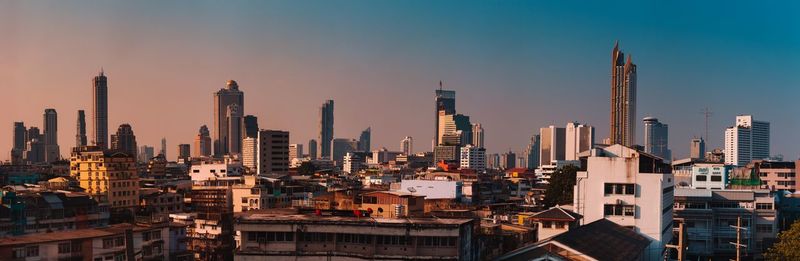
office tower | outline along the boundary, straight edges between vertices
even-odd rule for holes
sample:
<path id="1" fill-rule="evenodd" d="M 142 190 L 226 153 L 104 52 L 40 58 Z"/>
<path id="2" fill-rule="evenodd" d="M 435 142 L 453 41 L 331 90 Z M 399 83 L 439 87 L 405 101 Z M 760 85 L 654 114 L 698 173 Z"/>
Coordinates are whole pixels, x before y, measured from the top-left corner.
<path id="1" fill-rule="evenodd" d="M 353 174 L 357 173 L 361 170 L 366 168 L 366 163 L 364 159 L 363 153 L 347 152 L 343 158 L 343 164 L 342 171 L 349 174 Z"/>
<path id="2" fill-rule="evenodd" d="M 531 137 L 531 139 L 529 143 L 525 150 L 525 154 L 527 158 L 526 162 L 527 164 L 525 167 L 532 169 L 538 168 L 540 164 L 539 160 L 540 160 L 540 134 L 536 134 Z"/>
<path id="3" fill-rule="evenodd" d="M 214 156 L 221 157 L 230 153 L 237 153 L 240 151 L 231 151 L 231 140 L 235 141 L 238 146 L 242 139 L 242 132 L 233 132 L 229 131 L 230 119 L 230 106 L 236 104 L 238 107 L 233 116 L 237 117 L 241 120 L 244 109 L 244 96 L 243 92 L 239 90 L 238 84 L 233 80 L 228 80 L 225 87 L 214 93 L 214 111 L 213 134 L 213 144 Z"/>
<path id="4" fill-rule="evenodd" d="M 122 152 L 127 154 L 132 157 L 137 157 L 137 145 L 136 138 L 133 131 L 131 126 L 128 124 L 123 124 L 118 127 L 116 134 L 111 134 L 111 150 Z"/>
<path id="5" fill-rule="evenodd" d="M 186 160 L 190 158 L 191 156 L 191 151 L 190 144 L 179 144 L 178 146 L 178 150 L 179 154 L 178 155 L 178 159 L 182 159 Z"/>
<path id="6" fill-rule="evenodd" d="M 289 147 L 289 159 L 290 163 L 293 159 L 295 159 L 303 158 L 303 144 L 290 144 Z"/>
<path id="7" fill-rule="evenodd" d="M 517 167 L 516 162 L 516 158 L 517 158 L 515 153 L 511 151 L 507 151 L 509 152 L 503 153 L 500 155 L 501 167 L 504 169 L 510 169 L 515 168 Z"/>
<path id="8" fill-rule="evenodd" d="M 592 149 L 586 160 L 585 170 L 577 172 L 577 181 L 574 187 L 573 204 L 575 212 L 583 216 L 580 224 L 587 224 L 604 218 L 646 236 L 652 240 L 640 260 L 662 260 L 664 245 L 671 241 L 673 233 L 673 206 L 675 185 L 670 165 L 663 162 L 661 158 L 638 152 L 634 149 L 617 144 L 606 147 Z"/>
<path id="9" fill-rule="evenodd" d="M 690 158 L 693 159 L 698 159 L 703 160 L 705 157 L 705 142 L 703 138 L 702 137 L 700 138 L 695 138 L 691 139 L 690 150 Z"/>
<path id="10" fill-rule="evenodd" d="M 108 97 L 107 78 L 104 74 L 103 70 L 101 68 L 100 75 L 93 77 L 93 108 L 92 115 L 94 124 L 93 127 L 93 141 L 94 145 L 99 146 L 105 149 L 109 147 L 108 140 Z"/>
<path id="11" fill-rule="evenodd" d="M 630 147 L 634 146 L 636 141 L 635 134 L 636 104 L 637 74 L 637 66 L 633 64 L 630 54 L 625 61 L 625 54 L 620 50 L 617 42 L 612 50 L 611 83 L 611 91 L 610 144 L 620 144 Z"/>
<path id="12" fill-rule="evenodd" d="M 227 114 L 226 115 L 228 127 L 227 126 L 228 136 L 227 142 L 228 146 L 228 154 L 237 154 L 241 152 L 241 148 L 242 134 L 244 132 L 243 123 L 243 119 L 241 116 L 242 113 L 238 104 L 232 104 L 228 106 Z"/>
<path id="13" fill-rule="evenodd" d="M 57 113 L 55 109 L 49 108 L 44 111 L 44 135 L 45 157 L 45 162 L 53 162 L 60 159 L 60 153 L 59 149 L 57 132 L 58 128 L 57 119 Z"/>
<path id="14" fill-rule="evenodd" d="M 41 139 L 41 136 L 39 128 L 34 126 L 31 126 L 28 130 L 26 136 L 26 142 L 28 142 L 32 140 L 37 139 L 37 140 Z"/>
<path id="15" fill-rule="evenodd" d="M 315 139 L 311 139 L 308 143 L 308 155 L 311 160 L 316 159 L 318 155 L 317 149 L 318 149 L 317 141 Z"/>
<path id="16" fill-rule="evenodd" d="M 167 149 L 167 142 L 165 137 L 161 139 L 161 148 L 159 154 L 166 158 L 167 152 L 166 147 Z"/>
<path id="17" fill-rule="evenodd" d="M 484 148 L 484 128 L 483 130 L 481 123 L 477 123 L 472 125 L 472 140 L 471 144 L 475 146 L 480 148 Z"/>
<path id="18" fill-rule="evenodd" d="M 91 195 L 100 202 L 107 203 L 112 210 L 123 208 L 133 208 L 139 206 L 139 180 L 135 156 L 122 153 L 107 153 L 103 148 L 95 146 L 88 146 L 84 147 L 77 147 L 73 149 L 70 160 L 70 176 L 77 179 L 81 188 L 83 188 L 87 194 Z"/>
<path id="19" fill-rule="evenodd" d="M 571 122 L 566 125 L 565 133 L 566 137 L 565 142 L 565 160 L 578 160 L 578 154 L 591 149 L 594 144 L 595 133 L 593 126 L 582 124 L 575 122 Z"/>
<path id="20" fill-rule="evenodd" d="M 11 152 L 11 158 L 12 164 L 21 164 L 24 157 L 24 153 L 26 150 L 26 138 L 27 130 L 23 122 L 14 122 L 13 135 L 13 144 Z"/>
<path id="21" fill-rule="evenodd" d="M 553 163 L 557 161 L 561 161 L 565 160 L 566 134 L 565 128 L 559 128 L 552 125 L 544 128 L 540 128 L 540 154 L 539 166 L 548 165 L 554 165 Z"/>
<path id="22" fill-rule="evenodd" d="M 343 159 L 344 155 L 348 152 L 354 152 L 358 150 L 358 141 L 354 139 L 337 138 L 332 140 L 331 145 L 332 149 L 331 154 L 331 158 L 337 166 L 341 166 Z"/>
<path id="23" fill-rule="evenodd" d="M 440 89 L 435 91 L 435 127 L 434 146 L 441 144 L 440 140 L 442 135 L 440 125 L 441 127 L 440 119 L 441 115 L 452 115 L 456 113 L 455 106 L 455 91 L 442 89 L 442 83 L 440 80 Z"/>
<path id="24" fill-rule="evenodd" d="M 154 151 L 154 147 L 145 145 L 144 145 L 139 148 L 138 155 L 138 161 L 141 162 L 146 163 L 148 162 L 155 157 Z"/>
<path id="25" fill-rule="evenodd" d="M 659 122 L 657 118 L 651 117 L 647 117 L 643 119 L 644 125 L 644 146 L 645 152 L 659 157 L 667 161 L 671 161 L 671 152 L 668 148 L 668 125 Z"/>
<path id="26" fill-rule="evenodd" d="M 362 131 L 359 137 L 358 151 L 367 152 L 371 151 L 371 127 L 368 127 L 368 128 Z"/>
<path id="27" fill-rule="evenodd" d="M 445 111 L 440 111 L 440 116 L 438 120 L 439 126 L 439 130 L 436 132 L 440 135 L 437 139 L 439 143 L 436 145 L 457 145 L 461 146 L 472 143 L 473 139 L 472 136 L 472 125 L 469 117 L 461 114 L 445 114 Z M 452 135 L 460 131 L 459 140 L 455 143 L 451 141 L 445 142 L 445 136 Z"/>
<path id="28" fill-rule="evenodd" d="M 485 171 L 486 167 L 486 153 L 485 148 L 479 147 L 470 144 L 460 148 L 460 169 L 470 169 L 480 171 Z"/>
<path id="29" fill-rule="evenodd" d="M 207 157 L 211 156 L 212 150 L 211 139 L 209 131 L 206 125 L 202 125 L 199 130 L 199 131 L 194 140 L 194 152 L 193 157 Z"/>
<path id="30" fill-rule="evenodd" d="M 257 171 L 259 174 L 282 173 L 288 172 L 290 160 L 289 159 L 289 131 L 271 130 L 260 130 L 258 138 L 257 159 Z"/>
<path id="31" fill-rule="evenodd" d="M 406 155 L 412 155 L 413 153 L 413 138 L 409 136 L 406 136 L 401 142 L 401 151 Z"/>
<path id="32" fill-rule="evenodd" d="M 246 168 L 253 173 L 257 173 L 258 161 L 257 163 L 258 145 L 258 137 L 252 138 L 254 137 L 245 137 L 242 142 L 242 153 L 241 151 L 242 159 L 242 165 Z"/>
<path id="33" fill-rule="evenodd" d="M 258 124 L 258 119 L 256 116 L 252 115 L 247 115 L 243 117 L 244 130 L 245 134 L 243 138 L 248 137 L 258 138 L 258 131 L 260 130 Z"/>
<path id="34" fill-rule="evenodd" d="M 331 146 L 333 138 L 334 132 L 334 100 L 328 100 L 320 107 L 319 120 L 319 136 L 318 145 L 319 147 L 317 151 L 320 158 L 331 158 Z"/>
<path id="35" fill-rule="evenodd" d="M 78 112 L 76 136 L 76 147 L 87 146 L 86 125 L 85 117 L 85 113 L 84 110 L 79 110 Z"/>
<path id="36" fill-rule="evenodd" d="M 725 148 L 724 152 L 725 158 L 725 164 L 740 166 L 744 166 L 751 161 L 769 158 L 770 150 L 770 123 L 768 122 L 754 120 L 752 115 L 740 115 L 736 117 L 736 125 L 726 129 L 725 136 Z"/>

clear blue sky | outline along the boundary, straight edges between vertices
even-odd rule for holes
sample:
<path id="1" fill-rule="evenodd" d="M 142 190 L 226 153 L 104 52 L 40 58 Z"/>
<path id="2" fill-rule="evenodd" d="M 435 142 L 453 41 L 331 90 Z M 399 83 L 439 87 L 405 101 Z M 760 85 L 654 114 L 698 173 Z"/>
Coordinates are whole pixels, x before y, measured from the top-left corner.
<path id="1" fill-rule="evenodd" d="M 553 1 L 29 1 L 5 1 L 0 4 L 0 84 L 5 100 L 0 106 L 0 147 L 6 160 L 11 144 L 12 123 L 19 120 L 41 128 L 43 108 L 52 107 L 59 111 L 59 138 L 64 156 L 74 143 L 76 109 L 91 110 L 91 78 L 103 65 L 109 78 L 111 132 L 121 123 L 131 123 L 140 144 L 158 145 L 162 135 L 168 139 L 170 158 L 174 158 L 177 143 L 190 143 L 200 125 L 212 122 L 211 94 L 233 78 L 245 93 L 246 113 L 257 115 L 263 128 L 290 130 L 292 142 L 305 143 L 316 136 L 318 107 L 325 99 L 336 99 L 335 136 L 356 138 L 360 130 L 372 126 L 374 145 L 397 150 L 403 136 L 414 136 L 416 151 L 429 150 L 433 131 L 433 91 L 440 81 L 457 92 L 457 110 L 484 125 L 489 152 L 520 151 L 539 127 L 576 120 L 596 126 L 598 142 L 608 134 L 610 53 L 615 40 L 619 40 L 622 48 L 639 65 L 638 119 L 651 115 L 670 125 L 670 146 L 676 156 L 687 156 L 690 137 L 703 135 L 703 107 L 712 109 L 710 147 L 722 147 L 724 128 L 732 124 L 736 114 L 749 114 L 772 123 L 772 152 L 793 160 L 800 156 L 800 2 L 794 1 Z"/>

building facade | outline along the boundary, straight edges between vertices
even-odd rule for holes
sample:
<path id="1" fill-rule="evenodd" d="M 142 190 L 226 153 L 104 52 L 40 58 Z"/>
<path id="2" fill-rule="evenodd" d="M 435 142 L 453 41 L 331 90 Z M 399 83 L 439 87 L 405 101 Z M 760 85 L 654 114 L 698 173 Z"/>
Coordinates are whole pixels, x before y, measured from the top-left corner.
<path id="1" fill-rule="evenodd" d="M 651 117 L 647 117 L 643 119 L 644 125 L 644 148 L 646 152 L 659 157 L 667 161 L 671 161 L 671 152 L 668 146 L 668 125 L 659 122 L 657 118 Z"/>
<path id="2" fill-rule="evenodd" d="M 725 134 L 724 154 L 725 158 L 725 164 L 740 166 L 744 166 L 751 161 L 765 159 L 769 158 L 770 154 L 770 122 L 755 121 L 752 115 L 741 115 L 736 117 L 736 124 L 726 129 Z"/>
<path id="3" fill-rule="evenodd" d="M 105 149 L 110 145 L 108 141 L 108 93 L 107 78 L 104 74 L 103 70 L 101 70 L 99 75 L 93 78 L 93 113 L 92 115 L 94 124 L 93 125 L 93 140 L 91 145 L 95 145 Z"/>
<path id="4" fill-rule="evenodd" d="M 319 126 L 318 147 L 317 151 L 319 158 L 326 158 L 331 159 L 332 148 L 331 147 L 334 135 L 334 100 L 328 100 L 320 107 L 319 120 Z"/>
<path id="5" fill-rule="evenodd" d="M 237 82 L 233 80 L 228 80 L 225 87 L 214 93 L 214 103 L 213 142 L 214 156 L 221 157 L 230 153 L 239 153 L 239 150 L 231 151 L 231 149 L 238 149 L 242 139 L 243 131 L 240 127 L 238 131 L 232 131 L 229 129 L 231 125 L 231 121 L 234 121 L 234 126 L 242 126 L 241 122 L 244 110 L 244 94 L 239 89 Z M 230 144 L 232 140 L 235 144 Z M 239 124 L 236 124 L 238 120 Z"/>
<path id="6" fill-rule="evenodd" d="M 636 122 L 637 66 L 632 61 L 630 54 L 625 61 L 625 56 L 616 42 L 612 52 L 611 77 L 611 95 L 610 140 L 611 144 L 620 144 L 626 146 L 634 146 L 636 143 L 636 127 L 635 129 Z"/>
<path id="7" fill-rule="evenodd" d="M 112 209 L 134 208 L 139 204 L 139 180 L 135 157 L 119 152 L 108 151 L 98 146 L 74 147 L 70 160 L 70 175 L 78 180 L 81 188 L 101 202 L 105 202 L 109 204 Z"/>
<path id="8" fill-rule="evenodd" d="M 289 131 L 273 130 L 261 130 L 259 132 L 257 154 L 257 173 L 261 174 L 280 173 L 285 173 L 289 171 Z"/>

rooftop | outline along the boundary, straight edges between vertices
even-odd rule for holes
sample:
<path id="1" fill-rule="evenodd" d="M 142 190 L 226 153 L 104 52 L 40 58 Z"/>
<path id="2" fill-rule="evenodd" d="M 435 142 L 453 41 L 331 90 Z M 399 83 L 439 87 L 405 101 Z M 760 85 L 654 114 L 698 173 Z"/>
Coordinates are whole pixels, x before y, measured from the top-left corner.
<path id="1" fill-rule="evenodd" d="M 4 238 L 0 238 L 0 246 L 8 246 L 29 244 L 71 240 L 101 237 L 119 235 L 123 235 L 126 229 L 133 229 L 133 231 L 142 231 L 160 227 L 162 226 L 144 226 L 128 224 L 118 224 L 103 228 L 80 229 L 76 230 L 52 232 L 50 233 L 40 233 Z"/>
<path id="2" fill-rule="evenodd" d="M 237 223 L 279 223 L 296 224 L 300 223 L 311 224 L 336 224 L 359 225 L 366 225 L 370 226 L 379 225 L 389 226 L 396 225 L 405 225 L 409 224 L 416 225 L 432 225 L 441 226 L 446 225 L 458 226 L 474 221 L 470 219 L 454 219 L 432 218 L 386 218 L 364 217 L 340 216 L 332 216 L 309 214 L 302 213 L 295 209 L 271 209 L 267 210 L 258 210 L 245 212 L 237 215 Z"/>

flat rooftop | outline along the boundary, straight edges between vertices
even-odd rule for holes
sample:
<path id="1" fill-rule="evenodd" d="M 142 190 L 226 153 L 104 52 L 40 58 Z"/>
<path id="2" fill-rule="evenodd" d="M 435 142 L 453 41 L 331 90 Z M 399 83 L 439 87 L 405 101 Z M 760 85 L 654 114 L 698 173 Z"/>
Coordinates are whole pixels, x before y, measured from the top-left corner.
<path id="1" fill-rule="evenodd" d="M 359 225 L 367 225 L 371 226 L 378 225 L 384 225 L 388 226 L 397 225 L 416 224 L 414 225 L 457 226 L 472 222 L 472 219 L 456 219 L 434 218 L 388 218 L 366 217 L 331 216 L 300 213 L 298 210 L 290 209 L 271 209 L 269 210 L 258 210 L 245 212 L 237 215 L 237 219 L 238 223 L 253 224 L 263 223 L 282 224 L 295 224 L 299 223 L 308 224 L 336 224 Z"/>
<path id="2" fill-rule="evenodd" d="M 119 236 L 124 235 L 126 229 L 133 229 L 134 232 L 158 228 L 165 226 L 166 224 L 161 225 L 143 226 L 128 224 L 117 224 L 102 228 L 96 228 L 60 231 L 48 233 L 35 233 L 18 236 L 9 237 L 0 239 L 0 246 L 9 246 L 51 242 L 103 237 L 110 236 Z"/>

